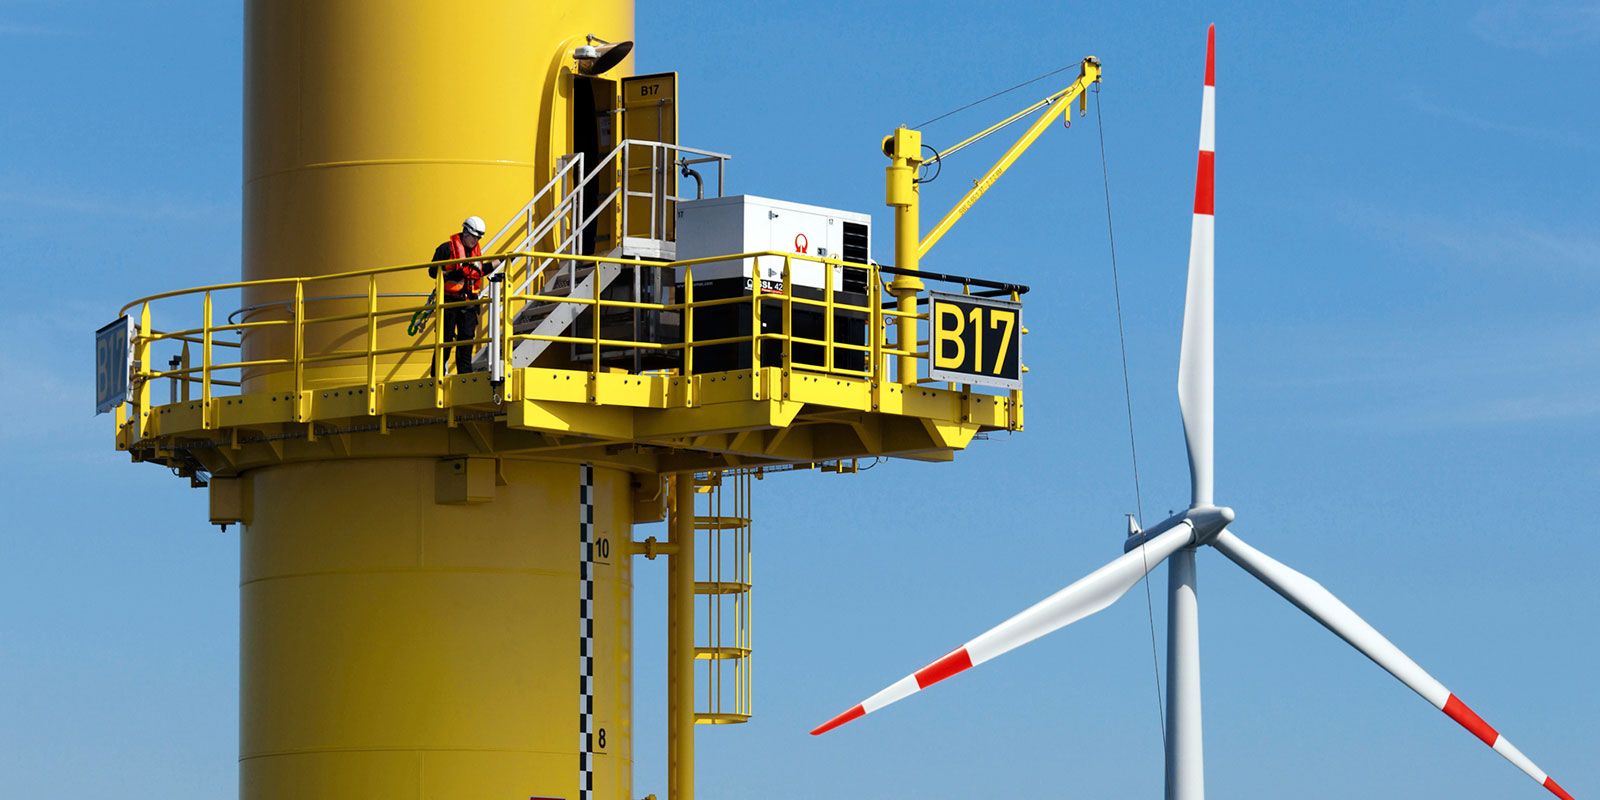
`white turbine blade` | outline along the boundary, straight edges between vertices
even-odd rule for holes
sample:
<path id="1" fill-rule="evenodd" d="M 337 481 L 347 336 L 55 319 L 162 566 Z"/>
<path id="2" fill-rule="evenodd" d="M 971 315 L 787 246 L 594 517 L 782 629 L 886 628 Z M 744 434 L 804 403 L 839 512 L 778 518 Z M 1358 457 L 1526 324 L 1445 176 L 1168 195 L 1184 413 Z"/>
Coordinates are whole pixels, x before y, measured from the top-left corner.
<path id="1" fill-rule="evenodd" d="M 1319 583 L 1248 545 L 1230 531 L 1224 530 L 1211 540 L 1210 544 L 1423 697 L 1555 795 L 1566 800 L 1573 800 L 1566 791 L 1438 681 Z"/>
<path id="2" fill-rule="evenodd" d="M 1195 200 L 1180 359 L 1178 391 L 1190 462 L 1193 506 L 1211 505 L 1213 496 L 1213 375 L 1214 308 L 1214 25 L 1208 33 L 1207 63 L 1203 99 Z"/>
<path id="3" fill-rule="evenodd" d="M 1193 527 L 1185 521 L 1145 543 L 1142 552 L 1136 548 L 977 637 L 961 647 L 895 683 L 813 730 L 811 735 L 818 735 L 886 706 L 946 678 L 991 659 L 1104 609 L 1121 597 L 1156 565 L 1193 540 Z"/>

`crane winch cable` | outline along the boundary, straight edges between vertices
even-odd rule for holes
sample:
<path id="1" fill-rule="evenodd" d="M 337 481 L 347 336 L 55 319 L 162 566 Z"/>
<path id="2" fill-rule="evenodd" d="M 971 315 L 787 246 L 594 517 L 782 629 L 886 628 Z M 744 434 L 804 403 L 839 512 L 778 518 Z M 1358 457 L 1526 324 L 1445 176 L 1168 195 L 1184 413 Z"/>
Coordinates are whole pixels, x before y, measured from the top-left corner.
<path id="1" fill-rule="evenodd" d="M 1092 89 L 1095 96 L 1095 112 L 1099 141 L 1107 220 L 1108 238 L 1124 389 L 1136 503 L 1135 521 L 1142 529 L 1142 493 L 1138 466 L 1134 419 L 1123 313 L 1120 298 L 1120 281 L 1115 246 L 1108 164 L 1106 155 L 1103 125 L 1103 112 L 1098 84 Z M 1144 562 L 1145 571 L 1142 581 L 1145 592 L 1151 644 L 1152 660 L 1161 733 L 1164 747 L 1166 742 L 1166 728 L 1161 677 L 1153 613 L 1153 602 L 1149 586 L 1149 564 Z M 1139 547 L 1142 557 L 1145 549 L 1142 543 Z"/>
<path id="2" fill-rule="evenodd" d="M 1076 63 L 1065 65 L 977 100 L 913 126 L 919 129 L 1003 95 L 1080 65 Z"/>
<path id="3" fill-rule="evenodd" d="M 928 184 L 934 182 L 942 173 L 942 154 L 936 148 L 923 143 L 922 148 L 933 153 L 933 159 L 924 161 L 918 177 L 913 181 L 918 184 Z M 922 177 L 922 174 L 926 172 L 930 164 L 936 167 L 932 178 Z"/>

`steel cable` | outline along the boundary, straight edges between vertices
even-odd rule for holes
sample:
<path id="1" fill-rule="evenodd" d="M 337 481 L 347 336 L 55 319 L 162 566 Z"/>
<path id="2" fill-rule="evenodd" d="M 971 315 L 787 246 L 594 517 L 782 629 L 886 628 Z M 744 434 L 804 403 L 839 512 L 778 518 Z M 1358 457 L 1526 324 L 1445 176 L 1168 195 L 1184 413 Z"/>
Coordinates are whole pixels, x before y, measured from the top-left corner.
<path id="1" fill-rule="evenodd" d="M 1115 246 L 1108 164 L 1106 155 L 1100 92 L 1097 85 L 1094 91 L 1107 220 L 1108 236 L 1126 408 L 1136 503 L 1135 522 L 1142 528 L 1143 521 L 1141 488 L 1137 458 L 1136 440 L 1124 322 L 1120 293 L 1120 281 Z M 1153 613 L 1153 602 L 1149 585 L 1149 563 L 1144 561 L 1145 574 L 1142 580 L 1146 598 L 1158 712 L 1164 748 L 1166 743 L 1166 728 L 1163 700 L 1163 693 Z M 1145 547 L 1142 542 L 1138 548 L 1143 560 Z"/>
<path id="2" fill-rule="evenodd" d="M 913 126 L 919 129 L 1003 95 L 1070 69 L 1078 64 L 1074 63 L 1060 67 L 977 100 Z"/>

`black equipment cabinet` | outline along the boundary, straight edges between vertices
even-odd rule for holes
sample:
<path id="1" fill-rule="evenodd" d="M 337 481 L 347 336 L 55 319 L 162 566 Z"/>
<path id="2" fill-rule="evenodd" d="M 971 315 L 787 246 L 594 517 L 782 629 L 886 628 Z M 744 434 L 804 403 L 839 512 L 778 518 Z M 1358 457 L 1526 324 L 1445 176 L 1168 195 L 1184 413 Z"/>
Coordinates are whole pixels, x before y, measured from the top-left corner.
<path id="1" fill-rule="evenodd" d="M 835 290 L 834 303 L 855 306 L 862 310 L 835 308 L 833 316 L 833 367 L 839 371 L 865 372 L 869 354 L 864 350 L 842 347 L 837 344 L 867 345 L 870 314 L 864 276 L 852 280 L 847 276 L 844 290 Z M 753 317 L 748 301 L 696 309 L 693 322 L 694 342 L 750 336 Z M 751 368 L 752 345 L 745 341 L 694 346 L 694 372 L 701 373 Z M 826 308 L 796 302 L 792 310 L 794 335 L 819 342 L 826 340 Z M 694 298 L 697 306 L 704 301 L 750 296 L 749 280 L 733 279 L 695 281 Z M 781 294 L 767 293 L 760 299 L 762 334 L 784 333 L 784 302 Z M 823 371 L 826 365 L 824 344 L 793 342 L 793 368 Z M 769 339 L 760 342 L 760 366 L 781 366 L 783 362 L 783 340 Z M 824 289 L 796 286 L 795 297 L 821 301 L 824 296 Z M 684 287 L 676 286 L 680 298 Z M 846 273 L 862 271 L 846 269 Z"/>

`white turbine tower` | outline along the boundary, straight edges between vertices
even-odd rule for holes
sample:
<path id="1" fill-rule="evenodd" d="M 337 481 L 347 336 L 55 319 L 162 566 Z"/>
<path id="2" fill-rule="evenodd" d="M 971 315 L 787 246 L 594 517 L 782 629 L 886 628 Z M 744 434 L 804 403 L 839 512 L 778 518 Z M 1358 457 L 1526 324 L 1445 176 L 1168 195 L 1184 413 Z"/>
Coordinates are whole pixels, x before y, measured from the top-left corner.
<path id="1" fill-rule="evenodd" d="M 1573 800 L 1566 791 L 1427 672 L 1317 582 L 1251 547 L 1227 528 L 1235 517 L 1233 509 L 1213 505 L 1213 283 L 1214 25 L 1208 35 L 1197 180 L 1178 382 L 1178 392 L 1190 462 L 1192 497 L 1191 507 L 1146 531 L 1134 531 L 1125 543 L 1125 554 L 861 702 L 810 732 L 816 736 L 891 704 L 948 677 L 989 660 L 1108 607 L 1142 579 L 1156 564 L 1169 559 L 1169 586 L 1166 787 L 1167 800 L 1204 800 L 1195 549 L 1204 544 L 1215 548 L 1404 683 L 1559 798 Z"/>

